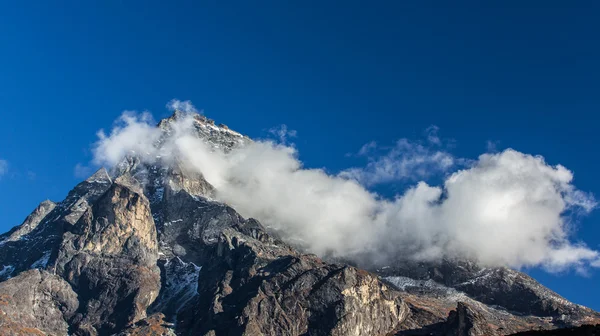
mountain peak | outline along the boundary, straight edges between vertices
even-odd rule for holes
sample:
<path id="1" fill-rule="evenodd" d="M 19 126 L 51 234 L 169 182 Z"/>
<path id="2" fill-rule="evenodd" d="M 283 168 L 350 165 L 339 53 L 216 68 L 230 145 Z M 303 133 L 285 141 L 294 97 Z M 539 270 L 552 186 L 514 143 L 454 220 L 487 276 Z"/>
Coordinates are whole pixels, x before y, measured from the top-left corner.
<path id="1" fill-rule="evenodd" d="M 196 117 L 202 117 L 204 116 L 200 113 L 195 111 L 186 111 L 179 109 L 175 109 L 173 113 L 170 117 L 170 118 L 177 119 L 186 117 L 191 116 L 195 118 Z"/>
<path id="2" fill-rule="evenodd" d="M 214 120 L 208 118 L 202 114 L 195 111 L 186 111 L 179 109 L 175 109 L 172 114 L 168 117 L 161 120 L 158 125 L 159 127 L 168 123 L 179 121 L 183 120 L 190 117 L 195 120 L 200 122 L 204 122 L 214 124 Z"/>
<path id="3" fill-rule="evenodd" d="M 161 120 L 157 126 L 167 134 L 172 134 L 173 130 L 191 130 L 192 134 L 203 140 L 214 149 L 220 149 L 227 152 L 236 147 L 252 141 L 251 139 L 240 133 L 231 129 L 226 125 L 222 123 L 216 124 L 214 120 L 196 112 L 192 112 L 179 110 L 175 110 L 172 115 Z M 191 123 L 188 122 L 191 118 Z"/>
<path id="4" fill-rule="evenodd" d="M 108 172 L 105 167 L 102 167 L 99 169 L 93 174 L 88 178 L 84 181 L 91 183 L 112 183 L 112 181 Z"/>

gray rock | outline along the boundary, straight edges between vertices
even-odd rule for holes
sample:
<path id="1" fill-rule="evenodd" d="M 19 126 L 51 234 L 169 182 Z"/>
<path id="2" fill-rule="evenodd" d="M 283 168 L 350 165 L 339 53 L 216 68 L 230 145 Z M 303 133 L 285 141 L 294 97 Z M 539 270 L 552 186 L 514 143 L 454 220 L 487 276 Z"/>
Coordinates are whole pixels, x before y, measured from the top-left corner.
<path id="1" fill-rule="evenodd" d="M 37 269 L 23 272 L 15 277 L 0 283 L 0 327 L 3 335 L 67 335 L 69 328 L 67 321 L 72 317 L 79 304 L 77 295 L 66 281 L 58 276 Z"/>

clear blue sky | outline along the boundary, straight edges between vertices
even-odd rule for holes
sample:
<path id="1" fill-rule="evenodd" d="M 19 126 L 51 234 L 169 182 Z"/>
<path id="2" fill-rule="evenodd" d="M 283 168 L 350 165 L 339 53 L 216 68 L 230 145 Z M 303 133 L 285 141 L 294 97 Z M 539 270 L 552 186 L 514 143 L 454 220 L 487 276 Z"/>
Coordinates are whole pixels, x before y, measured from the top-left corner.
<path id="1" fill-rule="evenodd" d="M 439 125 L 441 136 L 456 139 L 455 156 L 475 158 L 486 150 L 486 141 L 497 141 L 499 148 L 511 147 L 526 153 L 543 155 L 550 164 L 562 164 L 575 172 L 575 185 L 600 197 L 598 142 L 600 95 L 600 3 L 591 1 L 527 1 L 492 1 L 452 2 L 452 8 L 428 1 L 342 1 L 325 4 L 321 1 L 228 2 L 158 1 L 67 1 L 52 5 L 47 1 L 4 1 L 0 7 L 0 159 L 8 161 L 8 170 L 0 179 L 0 231 L 18 224 L 43 199 L 61 200 L 78 179 L 73 174 L 75 164 L 91 160 L 90 147 L 99 128 L 108 128 L 124 109 L 151 110 L 157 118 L 166 116 L 165 103 L 173 98 L 190 99 L 210 117 L 252 137 L 264 136 L 265 129 L 284 123 L 298 131 L 297 146 L 306 165 L 338 171 L 355 163 L 344 155 L 373 140 L 386 144 L 403 137 L 417 138 L 428 125 Z M 592 271 L 589 278 L 570 273 L 555 275 L 533 269 L 528 272 L 569 299 L 600 311 L 600 272 Z M 595 249 L 600 248 L 599 210 L 581 220 L 576 236 Z"/>

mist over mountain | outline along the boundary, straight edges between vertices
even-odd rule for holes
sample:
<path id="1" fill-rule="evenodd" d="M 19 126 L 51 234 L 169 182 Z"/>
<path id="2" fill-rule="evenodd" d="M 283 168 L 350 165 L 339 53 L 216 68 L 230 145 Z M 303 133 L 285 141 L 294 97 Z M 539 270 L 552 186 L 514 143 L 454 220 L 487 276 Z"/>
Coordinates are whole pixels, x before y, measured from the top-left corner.
<path id="1" fill-rule="evenodd" d="M 484 265 L 513 267 L 540 266 L 552 272 L 574 268 L 583 273 L 587 267 L 600 267 L 600 254 L 579 242 L 570 240 L 570 214 L 591 212 L 597 204 L 592 195 L 579 190 L 572 184 L 573 173 L 561 165 L 549 165 L 543 158 L 509 149 L 496 153 L 485 153 L 475 159 L 456 158 L 439 146 L 441 141 L 435 132 L 429 134 L 425 144 L 402 139 L 387 154 L 373 158 L 365 168 L 351 168 L 336 174 L 304 167 L 294 146 L 272 140 L 251 140 L 231 130 L 226 130 L 233 138 L 231 147 L 212 146 L 196 136 L 197 130 L 203 126 L 192 103 L 173 100 L 168 107 L 181 113 L 168 126 L 169 137 L 164 137 L 164 126 L 157 128 L 150 114 L 124 113 L 107 135 L 102 130 L 94 147 L 94 163 L 111 167 L 132 155 L 147 164 L 180 164 L 187 170 L 202 175 L 216 190 L 214 197 L 231 205 L 244 216 L 255 218 L 307 250 L 322 256 L 367 258 L 379 263 L 397 259 L 399 255 L 416 260 L 432 261 L 446 257 L 476 260 Z M 445 175 L 443 186 L 433 186 L 418 180 L 402 194 L 388 199 L 369 190 L 362 184 L 408 177 L 424 177 L 442 171 Z M 368 154 L 368 145 L 360 150 L 362 154 Z"/>
<path id="2" fill-rule="evenodd" d="M 377 143 L 368 143 L 356 154 L 369 157 L 366 167 L 352 167 L 336 173 L 304 167 L 291 140 L 298 135 L 285 127 L 271 130 L 276 139 L 251 139 L 200 114 L 191 102 L 174 100 L 166 105 L 174 114 L 156 123 L 149 113 L 125 112 L 109 131 L 99 130 L 97 140 L 92 146 L 93 161 L 77 165 L 79 174 L 95 167 L 97 171 L 72 189 L 63 201 L 43 201 L 21 224 L 0 237 L 0 325 L 5 335 L 503 335 L 538 329 L 546 330 L 600 323 L 600 313 L 568 301 L 514 268 L 541 267 L 550 272 L 574 270 L 581 273 L 600 265 L 599 252 L 572 239 L 574 215 L 589 213 L 598 205 L 592 195 L 573 186 L 573 173 L 564 166 L 548 164 L 543 158 L 510 149 L 494 153 L 485 153 L 474 159 L 454 157 L 438 135 L 438 128 L 429 128 L 423 141 L 402 140 L 379 156 Z M 399 180 L 415 182 L 405 192 L 389 198 L 374 192 L 371 186 Z M 431 185 L 424 181 L 435 173 L 444 177 L 442 186 Z"/>

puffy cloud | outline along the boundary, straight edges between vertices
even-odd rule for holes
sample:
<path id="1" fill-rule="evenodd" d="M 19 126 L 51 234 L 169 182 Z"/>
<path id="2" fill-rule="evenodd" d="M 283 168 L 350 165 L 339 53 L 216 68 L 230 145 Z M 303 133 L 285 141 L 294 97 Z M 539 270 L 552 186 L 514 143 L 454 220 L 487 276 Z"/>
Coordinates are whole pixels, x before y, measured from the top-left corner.
<path id="1" fill-rule="evenodd" d="M 565 217 L 567 210 L 576 209 L 590 211 L 596 204 L 592 196 L 576 190 L 571 184 L 573 176 L 564 166 L 548 166 L 542 157 L 528 155 L 509 149 L 500 153 L 481 155 L 472 167 L 456 172 L 446 179 L 443 190 L 446 195 L 443 199 L 423 208 L 426 213 L 415 215 L 418 225 L 428 227 L 435 235 L 443 237 L 436 245 L 443 245 L 446 251 L 460 253 L 489 264 L 507 264 L 513 266 L 525 266 L 542 265 L 552 270 L 559 270 L 568 266 L 598 260 L 598 253 L 584 247 L 571 244 L 568 239 Z M 432 187 L 442 194 L 442 187 Z M 430 195 L 432 190 L 422 190 L 426 195 Z"/>
<path id="2" fill-rule="evenodd" d="M 156 127 L 151 115 L 147 112 L 140 114 L 129 111 L 125 111 L 115 123 L 110 135 L 106 135 L 104 131 L 100 130 L 97 134 L 99 139 L 93 148 L 94 159 L 94 163 L 99 164 L 113 164 L 119 161 L 127 155 L 137 155 L 141 157 L 152 156 L 157 150 L 156 143 L 160 136 L 160 132 Z"/>
<path id="3" fill-rule="evenodd" d="M 571 242 L 569 235 L 569 214 L 574 211 L 588 212 L 597 206 L 592 195 L 577 190 L 572 183 L 573 173 L 561 165 L 551 166 L 541 157 L 529 155 L 510 149 L 498 153 L 484 154 L 459 171 L 454 168 L 459 160 L 448 153 L 424 144 L 401 140 L 389 151 L 378 157 L 374 153 L 378 146 L 369 144 L 361 152 L 371 158 L 366 167 L 347 170 L 338 175 L 331 175 L 320 169 L 307 169 L 299 162 L 296 148 L 268 141 L 256 141 L 226 153 L 210 148 L 192 132 L 192 118 L 184 118 L 174 122 L 169 138 L 162 138 L 163 130 L 154 127 L 149 115 L 124 113 L 109 135 L 99 131 L 99 140 L 94 146 L 95 162 L 112 165 L 119 163 L 125 155 L 134 154 L 151 163 L 160 155 L 162 163 L 176 160 L 201 173 L 217 190 L 217 197 L 231 205 L 244 216 L 257 218 L 291 242 L 318 254 L 355 258 L 359 256 L 383 262 L 403 257 L 428 260 L 445 256 L 471 258 L 487 265 L 541 266 L 552 272 L 572 268 L 582 272 L 586 267 L 600 267 L 600 254 L 578 242 Z M 447 176 L 442 185 L 432 186 L 422 181 L 392 199 L 386 199 L 362 186 L 405 178 L 425 178 L 433 172 L 448 172 L 452 167 L 456 170 Z M 428 144 L 440 145 L 429 139 Z"/>

